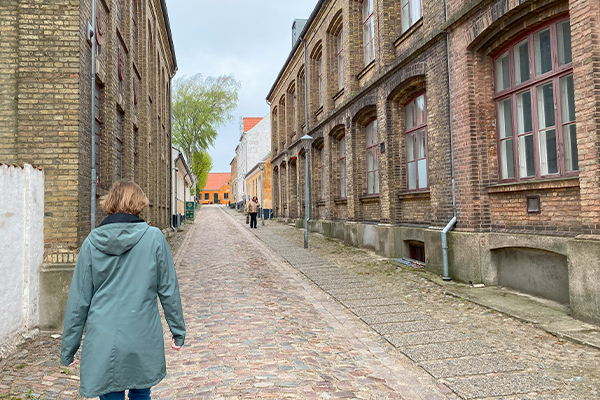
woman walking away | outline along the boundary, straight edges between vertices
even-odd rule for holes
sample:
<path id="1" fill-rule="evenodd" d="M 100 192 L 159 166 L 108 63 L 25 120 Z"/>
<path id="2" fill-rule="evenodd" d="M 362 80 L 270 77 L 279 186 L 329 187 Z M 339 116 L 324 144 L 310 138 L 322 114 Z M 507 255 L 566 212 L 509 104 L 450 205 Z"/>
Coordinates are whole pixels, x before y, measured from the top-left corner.
<path id="1" fill-rule="evenodd" d="M 248 212 L 250 216 L 250 228 L 257 228 L 257 218 L 258 210 L 260 207 L 260 205 L 256 196 L 255 196 L 251 198 L 253 199 L 248 203 Z"/>
<path id="2" fill-rule="evenodd" d="M 170 250 L 162 233 L 158 228 L 151 227 L 139 217 L 142 209 L 148 205 L 148 199 L 137 184 L 120 181 L 114 184 L 102 202 L 102 207 L 109 215 L 83 242 L 77 260 L 66 307 L 61 353 L 61 363 L 66 366 L 75 364 L 74 356 L 80 345 L 84 329 L 87 325 L 81 356 L 80 383 L 80 394 L 85 397 L 100 397 L 100 400 L 123 400 L 127 389 L 129 399 L 150 399 L 150 388 L 160 382 L 166 374 L 163 333 L 156 297 L 159 298 L 172 335 L 172 349 L 179 350 L 184 343 L 185 328 L 177 278 Z"/>

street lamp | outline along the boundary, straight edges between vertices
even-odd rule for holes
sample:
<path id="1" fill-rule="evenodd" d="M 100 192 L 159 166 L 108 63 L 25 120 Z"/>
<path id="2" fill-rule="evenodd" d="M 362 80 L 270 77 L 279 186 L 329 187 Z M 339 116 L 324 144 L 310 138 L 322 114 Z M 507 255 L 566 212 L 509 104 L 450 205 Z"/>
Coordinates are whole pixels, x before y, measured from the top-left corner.
<path id="1" fill-rule="evenodd" d="M 308 227 L 310 204 L 310 195 L 309 193 L 310 189 L 309 180 L 309 152 L 311 143 L 313 139 L 310 135 L 307 134 L 300 138 L 301 143 L 305 150 L 305 203 L 304 240 L 304 248 L 308 248 Z"/>
<path id="2" fill-rule="evenodd" d="M 261 214 L 261 218 L 262 226 L 264 226 L 264 212 L 263 195 L 263 191 L 264 187 L 263 182 L 263 171 L 265 164 L 265 163 L 261 161 L 258 165 L 260 172 L 260 184 L 261 182 L 260 195 Z"/>

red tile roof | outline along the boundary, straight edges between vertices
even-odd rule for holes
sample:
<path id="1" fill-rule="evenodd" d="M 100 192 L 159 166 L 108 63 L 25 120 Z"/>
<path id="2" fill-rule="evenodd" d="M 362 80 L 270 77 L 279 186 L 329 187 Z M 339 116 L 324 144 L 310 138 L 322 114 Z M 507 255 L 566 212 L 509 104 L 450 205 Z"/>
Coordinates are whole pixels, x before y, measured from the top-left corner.
<path id="1" fill-rule="evenodd" d="M 209 173 L 206 185 L 203 191 L 217 191 L 221 189 L 225 185 L 226 185 L 231 178 L 231 173 Z"/>
<path id="2" fill-rule="evenodd" d="M 258 124 L 263 118 L 261 117 L 244 117 L 243 120 L 243 132 L 247 132 Z"/>

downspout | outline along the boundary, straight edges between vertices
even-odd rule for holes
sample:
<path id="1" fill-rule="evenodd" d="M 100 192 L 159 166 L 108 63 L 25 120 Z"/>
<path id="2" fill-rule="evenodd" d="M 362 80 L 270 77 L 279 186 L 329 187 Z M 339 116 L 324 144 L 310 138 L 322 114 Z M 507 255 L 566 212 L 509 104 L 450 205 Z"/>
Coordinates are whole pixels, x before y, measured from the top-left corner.
<path id="1" fill-rule="evenodd" d="M 90 231 L 95 228 L 96 220 L 96 195 L 97 173 L 95 166 L 96 164 L 95 139 L 95 82 L 96 68 L 95 69 L 96 60 L 96 0 L 92 0 L 92 21 L 91 23 L 93 27 L 92 32 L 94 33 L 91 38 L 92 40 L 91 75 L 91 154 L 91 183 L 90 194 L 91 198 L 90 209 Z"/>
<path id="2" fill-rule="evenodd" d="M 304 49 L 304 103 L 305 125 L 305 133 L 307 136 L 309 131 L 308 112 L 308 100 L 307 83 L 308 79 L 307 62 L 307 49 L 306 42 L 301 35 L 298 39 L 302 41 Z M 308 198 L 309 176 L 309 171 L 307 166 L 305 176 L 305 204 L 306 202 L 305 211 L 305 236 L 307 235 L 308 227 L 308 222 L 310 214 L 309 204 L 310 202 Z M 305 162 L 308 166 L 309 158 L 309 154 L 307 149 L 305 149 Z M 307 236 L 305 239 L 306 248 L 307 246 Z"/>
<path id="3" fill-rule="evenodd" d="M 445 281 L 449 281 L 452 279 L 449 275 L 448 248 L 447 234 L 455 225 L 457 221 L 456 196 L 455 189 L 455 175 L 454 162 L 453 139 L 452 116 L 452 94 L 450 80 L 451 77 L 449 47 L 449 36 L 446 30 L 447 69 L 448 77 L 448 89 L 449 99 L 448 103 L 449 111 L 449 117 L 451 161 L 451 189 L 452 199 L 453 217 L 448 223 L 442 231 L 441 235 L 443 264 L 443 274 L 442 279 Z M 445 20 L 448 20 L 447 0 L 444 0 L 445 12 Z"/>
<path id="4" fill-rule="evenodd" d="M 171 203 L 170 208 L 171 210 L 170 225 L 173 232 L 177 232 L 177 230 L 173 223 L 173 217 L 175 214 L 173 192 L 173 167 L 174 169 L 173 160 L 173 149 L 172 132 L 173 134 L 172 126 L 173 128 L 172 121 L 172 75 L 169 79 L 169 106 L 170 110 L 169 115 L 170 137 L 170 168 L 169 166 L 170 174 L 170 183 L 171 181 L 170 190 L 170 197 Z M 175 199 L 176 204 L 177 199 Z M 174 183 L 177 185 L 177 182 Z"/>

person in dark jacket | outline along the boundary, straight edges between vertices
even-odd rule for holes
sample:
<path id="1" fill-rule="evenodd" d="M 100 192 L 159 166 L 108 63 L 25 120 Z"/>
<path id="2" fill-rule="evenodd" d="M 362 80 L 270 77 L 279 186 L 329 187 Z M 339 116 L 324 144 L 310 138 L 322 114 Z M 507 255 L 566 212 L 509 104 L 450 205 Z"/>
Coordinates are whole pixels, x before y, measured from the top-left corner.
<path id="1" fill-rule="evenodd" d="M 172 349 L 179 350 L 184 343 L 185 329 L 178 283 L 170 250 L 162 232 L 139 218 L 142 209 L 148 205 L 148 199 L 138 185 L 132 182 L 119 181 L 114 184 L 102 202 L 102 207 L 109 215 L 83 242 L 77 260 L 66 306 L 61 352 L 61 365 L 72 365 L 87 322 L 81 355 L 80 384 L 80 394 L 85 397 L 98 397 L 102 400 L 124 399 L 126 389 L 130 399 L 150 399 L 150 389 L 164 378 L 166 374 L 163 333 L 157 301 L 158 295 L 172 335 Z"/>

